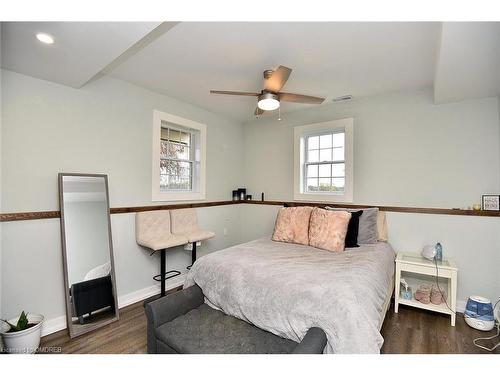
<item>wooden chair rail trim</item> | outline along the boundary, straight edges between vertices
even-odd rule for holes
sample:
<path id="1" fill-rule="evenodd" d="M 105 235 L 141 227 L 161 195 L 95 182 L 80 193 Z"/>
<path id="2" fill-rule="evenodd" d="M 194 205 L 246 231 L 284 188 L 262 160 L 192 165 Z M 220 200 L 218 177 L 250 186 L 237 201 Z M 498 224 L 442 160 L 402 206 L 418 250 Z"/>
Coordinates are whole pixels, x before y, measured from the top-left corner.
<path id="1" fill-rule="evenodd" d="M 324 202 L 272 201 L 258 201 L 253 200 L 249 201 L 222 201 L 161 205 L 147 206 L 125 207 L 110 208 L 110 214 L 116 214 L 131 213 L 147 211 L 175 209 L 210 207 L 238 204 L 271 205 L 281 206 L 285 204 L 291 206 L 310 206 L 323 207 L 327 206 L 334 207 L 363 208 L 378 207 L 381 211 L 392 212 L 428 214 L 453 215 L 466 216 L 500 217 L 500 211 L 484 211 L 435 208 L 408 207 L 390 206 L 359 205 L 347 204 L 335 204 Z M 60 217 L 60 211 L 36 211 L 34 212 L 27 212 L 5 213 L 0 214 L 0 222 L 46 219 L 54 219 Z"/>

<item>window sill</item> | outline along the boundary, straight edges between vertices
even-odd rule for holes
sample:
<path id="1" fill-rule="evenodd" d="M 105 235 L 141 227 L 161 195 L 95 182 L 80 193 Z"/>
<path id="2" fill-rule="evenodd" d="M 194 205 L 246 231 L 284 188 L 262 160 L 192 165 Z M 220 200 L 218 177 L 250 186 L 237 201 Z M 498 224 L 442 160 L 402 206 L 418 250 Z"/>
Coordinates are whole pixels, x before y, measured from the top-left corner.
<path id="1" fill-rule="evenodd" d="M 341 194 L 313 193 L 300 193 L 298 194 L 294 194 L 294 200 L 301 201 L 314 201 L 329 202 L 348 203 L 352 203 L 353 199 L 352 194 L 347 193 Z"/>
<path id="2" fill-rule="evenodd" d="M 202 200 L 206 200 L 206 194 L 198 192 L 157 192 L 153 194 L 152 199 L 153 202 L 164 201 L 183 201 Z"/>

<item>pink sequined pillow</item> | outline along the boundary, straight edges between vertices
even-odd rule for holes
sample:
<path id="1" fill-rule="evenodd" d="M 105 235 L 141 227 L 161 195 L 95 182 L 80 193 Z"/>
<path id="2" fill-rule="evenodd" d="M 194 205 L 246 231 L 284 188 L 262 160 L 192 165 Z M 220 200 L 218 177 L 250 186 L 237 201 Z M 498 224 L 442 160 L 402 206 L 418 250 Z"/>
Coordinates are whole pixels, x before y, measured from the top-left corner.
<path id="1" fill-rule="evenodd" d="M 272 238 L 273 241 L 292 243 L 307 245 L 309 244 L 309 223 L 312 207 L 290 207 L 286 208 L 281 208 L 278 213 Z"/>
<path id="2" fill-rule="evenodd" d="M 332 211 L 319 208 L 314 208 L 311 213 L 309 231 L 309 245 L 317 248 L 335 252 L 343 252 L 345 245 L 345 239 L 349 222 L 351 217 L 351 213 L 344 211 Z"/>

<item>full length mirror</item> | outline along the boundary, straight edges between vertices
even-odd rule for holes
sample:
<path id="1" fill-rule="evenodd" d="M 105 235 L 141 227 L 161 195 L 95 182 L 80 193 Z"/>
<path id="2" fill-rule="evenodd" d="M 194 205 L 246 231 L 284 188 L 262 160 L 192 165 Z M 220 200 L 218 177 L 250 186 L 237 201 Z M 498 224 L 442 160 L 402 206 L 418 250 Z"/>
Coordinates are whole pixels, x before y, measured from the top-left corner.
<path id="1" fill-rule="evenodd" d="M 109 209 L 107 175 L 69 174 L 61 173 L 59 177 L 59 182 L 64 271 L 67 321 L 70 336 L 74 337 L 98 328 L 118 319 L 118 314 Z"/>

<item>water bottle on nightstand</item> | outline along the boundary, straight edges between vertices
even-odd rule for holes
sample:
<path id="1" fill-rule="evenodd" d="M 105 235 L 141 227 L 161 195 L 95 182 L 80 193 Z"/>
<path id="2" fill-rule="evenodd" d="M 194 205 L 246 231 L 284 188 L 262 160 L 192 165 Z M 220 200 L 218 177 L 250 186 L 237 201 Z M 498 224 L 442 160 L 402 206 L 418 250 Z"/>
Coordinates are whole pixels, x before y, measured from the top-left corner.
<path id="1" fill-rule="evenodd" d="M 435 257 L 437 261 L 441 261 L 443 260 L 442 245 L 438 242 L 435 247 L 436 251 L 436 253 Z"/>

